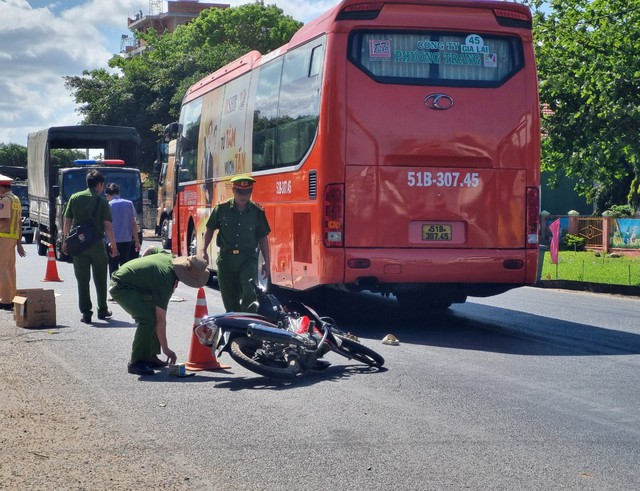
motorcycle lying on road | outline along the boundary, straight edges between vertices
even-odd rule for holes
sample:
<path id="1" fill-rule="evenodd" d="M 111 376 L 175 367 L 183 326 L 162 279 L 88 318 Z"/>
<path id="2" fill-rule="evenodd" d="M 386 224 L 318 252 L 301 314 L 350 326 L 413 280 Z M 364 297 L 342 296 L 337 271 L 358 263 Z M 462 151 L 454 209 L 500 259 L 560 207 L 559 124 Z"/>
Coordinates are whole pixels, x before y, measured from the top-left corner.
<path id="1" fill-rule="evenodd" d="M 292 379 L 313 369 L 327 368 L 328 362 L 320 359 L 330 351 L 376 368 L 383 367 L 384 358 L 371 349 L 361 344 L 356 337 L 339 329 L 333 319 L 319 316 L 312 308 L 298 301 L 288 301 L 283 305 L 273 294 L 268 293 L 255 283 L 258 307 L 258 313 L 234 312 L 205 316 L 193 329 L 200 343 L 211 348 L 213 353 L 219 355 L 226 350 L 238 364 L 251 371 L 267 377 L 282 379 Z"/>

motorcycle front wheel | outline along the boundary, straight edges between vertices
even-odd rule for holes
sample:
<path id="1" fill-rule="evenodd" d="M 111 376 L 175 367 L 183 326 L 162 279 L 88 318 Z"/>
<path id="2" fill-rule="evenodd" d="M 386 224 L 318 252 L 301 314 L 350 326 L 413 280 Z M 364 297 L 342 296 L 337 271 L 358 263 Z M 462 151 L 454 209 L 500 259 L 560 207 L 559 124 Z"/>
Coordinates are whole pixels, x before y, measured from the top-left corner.
<path id="1" fill-rule="evenodd" d="M 347 338 L 341 338 L 342 343 L 338 350 L 338 352 L 351 359 L 354 359 L 372 367 L 378 368 L 383 366 L 385 361 L 383 357 L 371 349 L 357 342 Z"/>
<path id="2" fill-rule="evenodd" d="M 262 351 L 262 342 L 242 336 L 233 339 L 230 345 L 230 355 L 238 364 L 251 371 L 267 377 L 283 379 L 291 379 L 297 376 L 301 372 L 301 368 L 297 360 L 288 361 L 284 359 L 275 359 L 266 355 Z"/>

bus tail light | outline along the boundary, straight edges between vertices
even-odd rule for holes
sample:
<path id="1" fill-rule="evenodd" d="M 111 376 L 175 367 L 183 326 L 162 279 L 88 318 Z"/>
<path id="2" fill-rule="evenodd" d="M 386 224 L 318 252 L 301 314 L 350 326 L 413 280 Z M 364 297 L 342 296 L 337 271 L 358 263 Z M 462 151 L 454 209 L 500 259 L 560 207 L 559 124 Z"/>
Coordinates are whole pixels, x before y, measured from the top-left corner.
<path id="1" fill-rule="evenodd" d="M 332 184 L 327 186 L 324 193 L 323 212 L 323 243 L 325 247 L 342 247 L 344 244 L 344 184 Z"/>
<path id="2" fill-rule="evenodd" d="M 526 248 L 538 248 L 540 203 L 539 196 L 539 188 L 535 187 L 528 187 L 526 197 Z"/>

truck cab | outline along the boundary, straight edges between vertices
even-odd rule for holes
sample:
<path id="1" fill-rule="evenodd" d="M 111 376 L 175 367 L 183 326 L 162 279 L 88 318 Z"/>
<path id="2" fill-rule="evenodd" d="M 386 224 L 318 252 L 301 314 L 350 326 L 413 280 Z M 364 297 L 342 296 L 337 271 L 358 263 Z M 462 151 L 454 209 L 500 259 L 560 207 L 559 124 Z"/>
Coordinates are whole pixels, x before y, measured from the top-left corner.
<path id="1" fill-rule="evenodd" d="M 64 222 L 64 212 L 69 199 L 73 194 L 86 189 L 86 176 L 88 171 L 94 169 L 102 172 L 105 176 L 105 186 L 110 183 L 116 183 L 120 188 L 120 197 L 132 202 L 136 211 L 136 223 L 138 227 L 138 238 L 142 245 L 142 233 L 143 225 L 142 221 L 143 207 L 142 187 L 140 171 L 137 169 L 126 167 L 124 160 L 96 160 L 88 159 L 74 162 L 74 166 L 59 169 L 57 179 L 57 186 L 54 192 L 55 196 L 55 217 L 56 225 L 55 230 L 62 231 Z M 56 257 L 61 260 L 69 259 L 62 253 L 62 238 L 58 232 L 54 238 Z M 131 257 L 135 257 L 134 253 Z"/>

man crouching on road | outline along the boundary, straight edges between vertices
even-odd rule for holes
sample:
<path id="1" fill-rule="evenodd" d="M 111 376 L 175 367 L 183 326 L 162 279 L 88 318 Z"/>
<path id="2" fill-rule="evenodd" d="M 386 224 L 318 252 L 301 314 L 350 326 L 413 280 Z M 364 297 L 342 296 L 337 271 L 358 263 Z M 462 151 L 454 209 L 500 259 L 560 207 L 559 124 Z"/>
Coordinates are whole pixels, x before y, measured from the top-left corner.
<path id="1" fill-rule="evenodd" d="M 206 261 L 201 256 L 176 257 L 158 247 L 149 247 L 142 257 L 132 260 L 123 265 L 113 274 L 110 286 L 110 292 L 114 300 L 133 317 L 137 325 L 132 347 L 131 359 L 128 365 L 128 373 L 140 375 L 154 375 L 153 369 L 176 363 L 176 354 L 169 348 L 166 333 L 166 312 L 169 301 L 179 282 L 195 288 L 203 287 L 209 278 Z M 158 359 L 161 350 L 167 357 L 167 362 Z"/>

